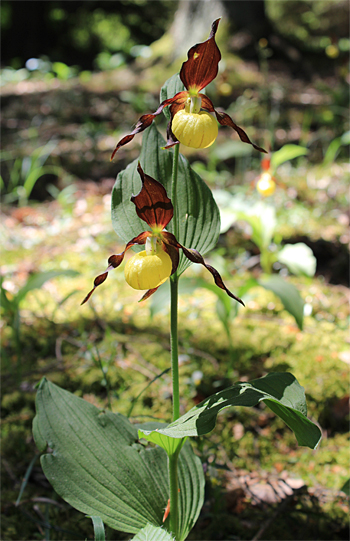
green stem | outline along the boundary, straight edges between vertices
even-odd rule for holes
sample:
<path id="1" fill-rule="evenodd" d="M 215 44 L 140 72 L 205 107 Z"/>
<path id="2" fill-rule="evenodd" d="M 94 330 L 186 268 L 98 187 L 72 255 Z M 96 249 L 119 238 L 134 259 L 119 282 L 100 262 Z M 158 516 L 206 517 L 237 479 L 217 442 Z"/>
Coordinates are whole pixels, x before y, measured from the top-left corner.
<path id="1" fill-rule="evenodd" d="M 177 203 L 177 189 L 178 167 L 179 150 L 180 144 L 176 144 L 174 149 L 173 160 L 172 179 L 171 196 L 171 200 L 174 208 L 174 212 L 172 221 L 173 225 L 173 233 L 177 239 L 178 229 L 178 225 L 177 206 L 176 201 Z"/>
<path id="2" fill-rule="evenodd" d="M 170 303 L 170 334 L 171 356 L 172 378 L 173 404 L 173 421 L 177 420 L 180 415 L 179 392 L 179 377 L 178 354 L 178 277 L 176 272 L 170 277 L 170 294 L 171 298 Z M 178 171 L 179 145 L 176 145 L 174 150 L 173 159 L 171 198 L 174 210 L 174 213 L 172 221 L 173 227 L 173 233 L 177 239 L 178 229 L 177 202 L 177 183 Z"/>
<path id="3" fill-rule="evenodd" d="M 179 389 L 179 376 L 178 353 L 178 277 L 174 274 L 170 280 L 170 293 L 171 297 L 170 304 L 170 334 L 171 356 L 172 378 L 173 409 L 173 421 L 177 420 L 180 416 Z"/>
<path id="4" fill-rule="evenodd" d="M 170 500 L 169 529 L 176 539 L 178 539 L 178 458 L 179 452 L 176 453 L 168 457 L 169 482 Z"/>
<path id="5" fill-rule="evenodd" d="M 266 249 L 261 249 L 260 259 L 260 263 L 263 270 L 266 274 L 272 274 L 273 261 L 273 257 L 271 253 Z"/>
<path id="6" fill-rule="evenodd" d="M 173 421 L 177 420 L 180 416 L 179 372 L 178 353 L 178 280 L 177 271 L 170 277 L 170 334 L 171 356 L 172 385 L 173 403 Z M 169 522 L 170 530 L 177 540 L 178 538 L 178 457 L 179 451 L 173 455 L 168 457 L 169 486 L 170 498 L 170 513 Z M 172 221 L 173 225 L 173 233 L 177 239 L 178 231 L 177 198 L 177 181 L 178 173 L 179 145 L 175 145 L 173 161 L 171 196 L 174 212 Z"/>

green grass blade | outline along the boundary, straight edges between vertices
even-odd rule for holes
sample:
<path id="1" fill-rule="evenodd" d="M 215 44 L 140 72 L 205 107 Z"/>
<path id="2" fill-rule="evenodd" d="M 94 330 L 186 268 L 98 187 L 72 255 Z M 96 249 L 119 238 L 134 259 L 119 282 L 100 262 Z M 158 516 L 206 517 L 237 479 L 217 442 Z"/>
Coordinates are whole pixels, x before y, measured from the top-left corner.
<path id="1" fill-rule="evenodd" d="M 87 517 L 92 519 L 94 530 L 94 537 L 95 541 L 105 541 L 105 531 L 103 522 L 100 516 L 96 516 L 92 515 L 93 516 L 87 516 Z"/>
<path id="2" fill-rule="evenodd" d="M 15 506 L 18 506 L 21 500 L 24 491 L 26 487 L 32 471 L 34 465 L 36 461 L 39 456 L 39 454 L 35 454 L 35 455 L 32 459 L 27 469 L 21 485 L 20 491 L 18 497 L 16 501 Z"/>

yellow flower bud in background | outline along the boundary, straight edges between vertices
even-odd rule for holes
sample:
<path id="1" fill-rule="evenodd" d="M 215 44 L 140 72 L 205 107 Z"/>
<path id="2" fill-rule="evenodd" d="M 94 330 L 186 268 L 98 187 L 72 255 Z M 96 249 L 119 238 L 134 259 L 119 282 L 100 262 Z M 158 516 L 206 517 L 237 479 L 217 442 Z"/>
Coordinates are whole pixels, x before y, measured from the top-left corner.
<path id="1" fill-rule="evenodd" d="M 339 55 L 339 49 L 337 45 L 331 44 L 327 46 L 325 50 L 327 56 L 331 58 L 337 58 Z"/>
<path id="2" fill-rule="evenodd" d="M 148 255 L 146 251 L 142 251 L 136 254 L 126 263 L 124 271 L 126 281 L 133 289 L 144 290 L 152 289 L 157 287 L 167 280 L 171 274 L 172 270 L 172 261 L 169 255 L 161 249 L 159 249 L 156 254 Z"/>
<path id="3" fill-rule="evenodd" d="M 258 191 L 262 196 L 267 197 L 271 195 L 275 192 L 276 185 L 274 180 L 269 172 L 265 171 L 261 175 L 257 183 L 256 187 Z"/>
<path id="4" fill-rule="evenodd" d="M 172 121 L 172 131 L 178 141 L 186 146 L 199 149 L 200 148 L 206 148 L 212 145 L 218 134 L 218 125 L 216 119 L 212 115 L 205 111 L 200 111 L 196 113 L 187 112 L 184 108 L 176 113 Z"/>

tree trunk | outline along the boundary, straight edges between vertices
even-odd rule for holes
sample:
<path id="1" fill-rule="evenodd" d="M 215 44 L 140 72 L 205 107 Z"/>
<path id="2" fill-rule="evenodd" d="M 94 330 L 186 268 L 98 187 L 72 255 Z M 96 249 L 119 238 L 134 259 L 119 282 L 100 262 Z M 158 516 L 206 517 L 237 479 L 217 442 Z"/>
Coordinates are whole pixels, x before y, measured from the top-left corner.
<path id="1" fill-rule="evenodd" d="M 219 0 L 180 0 L 178 6 L 173 22 L 170 29 L 170 34 L 174 43 L 173 58 L 181 57 L 185 56 L 190 47 L 208 38 L 212 22 L 218 18 L 227 16 L 227 12 L 225 6 L 226 2 Z"/>

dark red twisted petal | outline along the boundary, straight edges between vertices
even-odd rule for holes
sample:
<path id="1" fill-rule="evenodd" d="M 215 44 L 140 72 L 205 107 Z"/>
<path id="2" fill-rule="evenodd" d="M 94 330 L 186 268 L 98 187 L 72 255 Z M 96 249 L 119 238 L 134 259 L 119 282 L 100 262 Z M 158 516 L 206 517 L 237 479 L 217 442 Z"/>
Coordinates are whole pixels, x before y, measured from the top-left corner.
<path id="1" fill-rule="evenodd" d="M 188 249 L 180 244 L 177 240 L 174 235 L 168 232 L 163 232 L 163 238 L 166 243 L 179 249 L 180 247 L 185 255 L 191 262 L 201 264 L 211 273 L 217 286 L 224 290 L 229 296 L 244 306 L 243 301 L 232 293 L 225 285 L 220 275 L 217 270 L 213 267 L 205 263 L 204 259 L 198 251 L 194 249 Z"/>
<path id="2" fill-rule="evenodd" d="M 188 52 L 188 60 L 182 64 L 182 67 L 180 71 L 180 77 L 186 89 L 192 89 L 198 92 L 208 85 L 217 76 L 218 70 L 218 64 L 221 58 L 221 53 L 215 41 L 215 36 L 220 20 L 219 18 L 213 22 L 209 38 L 204 42 L 194 45 Z"/>
<path id="3" fill-rule="evenodd" d="M 171 119 L 167 127 L 167 143 L 165 147 L 163 148 L 168 149 L 179 143 L 179 142 L 175 136 L 172 131 L 172 118 L 173 120 L 175 114 L 180 110 L 184 109 L 185 105 L 185 102 L 181 103 L 176 103 L 172 104 L 169 108 L 171 116 Z"/>
<path id="4" fill-rule="evenodd" d="M 168 149 L 178 144 L 180 144 L 176 137 L 175 136 L 172 131 L 172 118 L 171 120 L 167 126 L 167 144 L 162 148 L 167 149 Z"/>
<path id="5" fill-rule="evenodd" d="M 96 277 L 94 281 L 94 286 L 92 290 L 88 293 L 84 299 L 81 304 L 83 304 L 87 302 L 96 288 L 103 283 L 106 279 L 110 271 L 119 266 L 122 262 L 125 254 L 128 249 L 137 244 L 141 245 L 145 244 L 146 240 L 151 234 L 151 233 L 147 231 L 143 232 L 128 242 L 123 252 L 119 254 L 113 255 L 109 257 L 108 262 L 109 265 L 105 272 Z"/>
<path id="6" fill-rule="evenodd" d="M 168 242 L 164 241 L 162 243 L 162 248 L 170 257 L 172 261 L 172 270 L 171 275 L 175 273 L 178 267 L 179 261 L 179 252 L 178 247 L 167 243 Z M 161 236 L 167 238 L 166 235 L 171 235 L 171 234 L 167 232 L 163 232 Z"/>
<path id="7" fill-rule="evenodd" d="M 223 112 L 219 112 L 215 110 L 213 105 L 210 99 L 204 94 L 199 94 L 202 99 L 202 108 L 209 112 L 215 112 L 216 117 L 221 126 L 228 126 L 232 128 L 236 131 L 239 136 L 241 141 L 250 144 L 257 150 L 264 153 L 267 153 L 267 151 L 251 142 L 248 136 L 244 130 L 234 123 L 230 116 Z"/>
<path id="8" fill-rule="evenodd" d="M 138 302 L 141 302 L 148 299 L 152 294 L 156 292 L 159 286 L 158 287 L 148 290 Z"/>
<path id="9" fill-rule="evenodd" d="M 267 153 L 267 151 L 251 142 L 248 136 L 244 130 L 234 123 L 229 115 L 225 113 L 219 112 L 215 110 L 216 117 L 219 123 L 223 126 L 228 126 L 234 129 L 238 134 L 240 138 L 243 142 L 251 144 L 254 148 L 260 152 L 265 153 Z"/>
<path id="10" fill-rule="evenodd" d="M 188 91 L 183 91 L 178 93 L 173 97 L 163 101 L 155 112 L 151 114 L 146 114 L 140 117 L 138 121 L 134 130 L 119 141 L 111 156 L 112 161 L 114 157 L 119 148 L 130 142 L 134 137 L 137 134 L 141 132 L 150 126 L 156 116 L 160 114 L 166 106 L 176 102 L 176 103 L 183 104 L 186 100 L 188 96 Z"/>
<path id="11" fill-rule="evenodd" d="M 167 197 L 167 193 L 163 185 L 148 175 L 144 173 L 140 164 L 138 162 L 137 170 L 141 178 L 142 183 L 142 187 L 138 195 L 132 195 L 131 200 L 136 206 L 137 215 L 153 229 L 155 227 L 162 229 L 164 229 L 173 217 L 173 206 L 170 199 Z"/>

